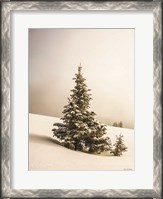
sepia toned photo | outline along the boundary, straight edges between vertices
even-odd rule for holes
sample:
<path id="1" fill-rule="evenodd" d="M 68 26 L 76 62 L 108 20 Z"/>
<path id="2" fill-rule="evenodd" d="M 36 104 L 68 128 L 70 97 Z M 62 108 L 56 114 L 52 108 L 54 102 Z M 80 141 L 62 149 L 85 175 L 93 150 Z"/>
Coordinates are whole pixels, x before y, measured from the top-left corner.
<path id="1" fill-rule="evenodd" d="M 29 166 L 29 170 L 86 170 L 92 171 L 111 170 L 134 170 L 134 161 L 135 157 L 134 144 L 134 63 L 134 29 L 29 29 L 28 36 L 29 86 Z"/>

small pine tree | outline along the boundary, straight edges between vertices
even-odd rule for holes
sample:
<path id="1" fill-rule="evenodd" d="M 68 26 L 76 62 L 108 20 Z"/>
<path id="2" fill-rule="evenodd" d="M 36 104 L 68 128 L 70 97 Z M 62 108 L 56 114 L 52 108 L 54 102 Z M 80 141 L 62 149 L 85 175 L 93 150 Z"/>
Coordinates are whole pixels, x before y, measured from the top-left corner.
<path id="1" fill-rule="evenodd" d="M 63 119 L 63 124 L 57 123 L 53 124 L 59 128 L 53 128 L 53 136 L 56 136 L 62 143 L 66 147 L 71 149 L 76 150 L 92 153 L 100 153 L 104 151 L 108 151 L 111 150 L 111 142 L 110 138 L 103 137 L 106 133 L 105 125 L 100 124 L 95 118 L 95 113 L 89 110 L 90 106 L 91 94 L 89 94 L 90 89 L 88 89 L 83 76 L 81 72 L 82 69 L 81 64 L 78 68 L 78 72 L 73 79 L 75 82 L 75 87 L 71 91 L 72 93 L 68 99 L 68 104 L 64 107 L 62 121 Z"/>
<path id="2" fill-rule="evenodd" d="M 121 120 L 119 123 L 119 127 L 123 128 L 123 124 Z"/>
<path id="3" fill-rule="evenodd" d="M 115 149 L 112 149 L 111 153 L 113 153 L 115 157 L 116 156 L 121 156 L 123 152 L 126 152 L 127 150 L 127 148 L 124 143 L 123 137 L 124 136 L 120 134 L 118 137 L 116 134 L 116 141 L 114 145 L 113 144 L 114 148 Z"/>
<path id="4" fill-rule="evenodd" d="M 114 127 L 118 127 L 118 126 L 117 122 L 114 122 L 113 125 Z"/>
<path id="5" fill-rule="evenodd" d="M 119 123 L 115 122 L 113 124 L 114 127 L 119 127 L 123 128 L 123 124 L 121 120 Z"/>

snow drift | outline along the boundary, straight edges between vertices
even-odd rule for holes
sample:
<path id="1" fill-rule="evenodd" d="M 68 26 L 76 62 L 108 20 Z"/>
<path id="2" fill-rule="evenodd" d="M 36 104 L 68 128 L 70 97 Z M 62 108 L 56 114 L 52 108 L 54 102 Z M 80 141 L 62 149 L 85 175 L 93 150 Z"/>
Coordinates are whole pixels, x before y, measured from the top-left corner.
<path id="1" fill-rule="evenodd" d="M 58 122 L 63 122 L 59 118 L 40 115 L 32 114 L 30 112 L 29 117 L 29 170 L 134 170 L 134 130 L 130 129 L 107 126 L 107 134 L 106 136 L 110 137 L 113 145 L 117 136 L 121 133 L 124 137 L 125 144 L 129 150 L 123 153 L 123 155 L 119 157 L 111 155 L 107 152 L 100 155 L 95 155 L 71 150 L 64 147 L 60 145 L 56 138 L 53 138 L 52 127 L 53 129 L 53 123 Z"/>

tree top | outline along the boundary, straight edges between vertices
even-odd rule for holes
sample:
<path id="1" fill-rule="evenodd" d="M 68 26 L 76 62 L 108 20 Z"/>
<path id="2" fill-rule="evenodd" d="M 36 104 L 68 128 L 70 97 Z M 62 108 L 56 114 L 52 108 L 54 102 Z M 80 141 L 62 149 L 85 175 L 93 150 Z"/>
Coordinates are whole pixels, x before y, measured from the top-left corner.
<path id="1" fill-rule="evenodd" d="M 78 67 L 78 72 L 80 75 L 81 71 L 82 68 L 81 64 L 81 62 L 80 65 Z"/>

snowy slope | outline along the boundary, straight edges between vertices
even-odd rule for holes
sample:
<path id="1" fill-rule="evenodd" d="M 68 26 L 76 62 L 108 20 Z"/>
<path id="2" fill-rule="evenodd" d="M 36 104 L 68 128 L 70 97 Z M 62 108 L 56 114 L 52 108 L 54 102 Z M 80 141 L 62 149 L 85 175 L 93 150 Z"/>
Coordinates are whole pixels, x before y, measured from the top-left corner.
<path id="1" fill-rule="evenodd" d="M 118 157 L 114 156 L 111 156 L 107 153 L 100 155 L 94 155 L 76 151 L 71 150 L 59 145 L 55 138 L 53 138 L 52 134 L 53 123 L 57 122 L 61 122 L 59 118 L 33 114 L 29 114 L 29 170 L 134 170 L 134 129 L 129 129 L 107 126 L 107 134 L 111 139 L 114 144 L 116 136 L 120 134 L 124 135 L 125 144 L 128 148 L 127 152 L 123 153 L 123 156 Z"/>

